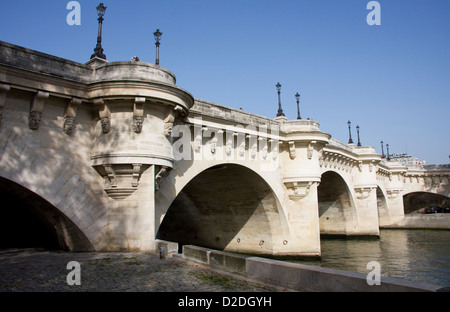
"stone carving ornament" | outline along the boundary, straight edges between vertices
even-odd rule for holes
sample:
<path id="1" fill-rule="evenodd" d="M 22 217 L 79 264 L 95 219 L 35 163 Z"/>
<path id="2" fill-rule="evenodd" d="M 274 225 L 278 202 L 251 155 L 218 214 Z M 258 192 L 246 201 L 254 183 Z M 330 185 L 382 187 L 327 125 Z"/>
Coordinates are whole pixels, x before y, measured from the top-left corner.
<path id="1" fill-rule="evenodd" d="M 44 105 L 45 99 L 49 99 L 49 93 L 41 91 L 38 91 L 35 95 L 31 106 L 29 118 L 29 128 L 33 130 L 37 130 L 39 128 L 41 120 L 41 116 L 44 109 Z"/>
<path id="2" fill-rule="evenodd" d="M 109 105 L 104 102 L 102 98 L 94 100 L 95 104 L 99 105 L 99 114 L 102 132 L 105 134 L 109 133 L 111 129 L 111 114 L 110 110 Z"/>
<path id="3" fill-rule="evenodd" d="M 196 137 L 194 141 L 194 151 L 198 153 L 200 152 L 202 144 L 202 137 L 203 136 L 200 135 L 196 136 Z"/>
<path id="4" fill-rule="evenodd" d="M 166 137 L 170 137 L 172 133 L 173 127 L 177 118 L 177 117 L 182 116 L 183 118 L 186 114 L 181 106 L 177 105 L 175 107 L 171 107 L 167 116 L 164 120 L 164 134 Z"/>
<path id="5" fill-rule="evenodd" d="M 74 132 L 75 128 L 75 119 L 77 112 L 77 107 L 80 103 L 81 105 L 82 100 L 78 98 L 72 98 L 72 100 L 68 103 L 64 116 L 64 121 L 63 130 L 67 135 L 71 135 Z"/>
<path id="6" fill-rule="evenodd" d="M 133 111 L 133 131 L 136 133 L 141 133 L 142 131 L 144 120 L 144 108 L 143 106 L 146 101 L 147 100 L 143 97 L 136 97 L 135 100 Z"/>
<path id="7" fill-rule="evenodd" d="M 226 154 L 226 155 L 230 156 L 233 148 L 233 144 L 232 140 L 228 140 L 226 144 L 225 150 Z"/>
<path id="8" fill-rule="evenodd" d="M 243 141 L 239 146 L 238 150 L 240 158 L 241 156 L 242 158 L 245 154 L 245 141 Z"/>
<path id="9" fill-rule="evenodd" d="M 65 119 L 63 129 L 65 134 L 70 135 L 74 132 L 75 127 L 75 123 L 74 122 L 75 118 L 73 117 L 66 117 Z"/>
<path id="10" fill-rule="evenodd" d="M 289 142 L 289 155 L 292 160 L 294 160 L 296 157 L 295 142 Z"/>
<path id="11" fill-rule="evenodd" d="M 134 116 L 133 119 L 133 131 L 136 133 L 140 133 L 142 130 L 144 119 L 144 117 L 136 116 Z"/>
<path id="12" fill-rule="evenodd" d="M 29 117 L 29 128 L 33 130 L 37 130 L 39 128 L 41 120 L 41 113 L 37 111 L 31 111 Z"/>
<path id="13" fill-rule="evenodd" d="M 215 136 L 211 141 L 210 149 L 212 154 L 215 154 L 217 146 L 218 139 Z"/>
<path id="14" fill-rule="evenodd" d="M 111 128 L 111 118 L 107 117 L 103 117 L 102 119 L 101 117 L 101 122 L 102 132 L 105 134 L 109 133 Z"/>
<path id="15" fill-rule="evenodd" d="M 268 153 L 268 149 L 267 145 L 265 145 L 262 150 L 262 157 L 264 160 L 267 159 Z"/>

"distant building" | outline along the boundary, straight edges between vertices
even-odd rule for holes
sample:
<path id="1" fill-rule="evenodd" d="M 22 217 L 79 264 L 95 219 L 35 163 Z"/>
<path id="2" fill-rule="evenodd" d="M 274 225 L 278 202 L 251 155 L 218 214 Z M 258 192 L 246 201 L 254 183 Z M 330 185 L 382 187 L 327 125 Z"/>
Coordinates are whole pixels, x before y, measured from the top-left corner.
<path id="1" fill-rule="evenodd" d="M 408 154 L 403 153 L 401 154 L 390 154 L 389 157 L 391 161 L 396 161 L 400 162 L 405 166 L 424 166 L 426 165 L 426 161 L 425 160 L 421 160 Z"/>

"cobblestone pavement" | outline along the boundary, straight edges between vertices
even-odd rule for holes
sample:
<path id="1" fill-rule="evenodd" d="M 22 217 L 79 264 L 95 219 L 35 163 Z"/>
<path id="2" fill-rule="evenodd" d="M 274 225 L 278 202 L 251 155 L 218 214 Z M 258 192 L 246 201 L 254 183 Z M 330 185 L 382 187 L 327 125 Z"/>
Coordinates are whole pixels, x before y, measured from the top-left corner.
<path id="1" fill-rule="evenodd" d="M 0 251 L 0 292 L 125 292 L 265 292 L 278 290 L 258 283 L 219 274 L 201 266 L 188 264 L 178 257 L 164 259 L 160 259 L 158 255 L 147 253 L 117 252 L 110 253 L 104 252 L 84 253 L 58 252 L 35 249 L 9 249 Z M 81 285 L 68 285 L 67 276 L 73 269 L 67 269 L 67 264 L 71 261 L 77 261 L 80 265 Z"/>

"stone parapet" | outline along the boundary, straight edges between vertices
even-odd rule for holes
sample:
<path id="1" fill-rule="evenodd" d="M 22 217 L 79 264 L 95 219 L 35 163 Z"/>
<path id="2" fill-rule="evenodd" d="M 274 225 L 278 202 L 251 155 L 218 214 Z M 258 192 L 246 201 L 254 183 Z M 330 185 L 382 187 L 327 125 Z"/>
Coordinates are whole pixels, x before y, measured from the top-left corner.
<path id="1" fill-rule="evenodd" d="M 224 106 L 211 102 L 199 99 L 195 99 L 195 103 L 189 112 L 194 116 L 201 116 L 204 118 L 210 118 L 224 122 L 227 124 L 235 125 L 239 124 L 244 126 L 251 125 L 255 126 L 259 126 L 263 125 L 269 127 L 279 127 L 280 123 L 276 120 L 255 114 L 232 108 Z"/>
<path id="2" fill-rule="evenodd" d="M 0 65 L 4 65 L 38 73 L 43 73 L 50 76 L 74 81 L 84 83 L 88 83 L 91 81 L 93 71 L 89 66 L 47 54 L 0 41 Z"/>

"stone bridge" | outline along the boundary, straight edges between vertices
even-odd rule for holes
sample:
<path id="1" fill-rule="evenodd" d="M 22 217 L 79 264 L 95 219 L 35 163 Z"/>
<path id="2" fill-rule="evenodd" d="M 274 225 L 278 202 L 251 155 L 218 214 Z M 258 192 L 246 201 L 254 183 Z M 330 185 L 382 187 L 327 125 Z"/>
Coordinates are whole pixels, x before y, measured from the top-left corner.
<path id="1" fill-rule="evenodd" d="M 177 85 L 175 75 L 163 67 L 138 61 L 109 62 L 95 57 L 84 65 L 0 41 L 0 193 L 2 197 L 2 246 L 24 246 L 42 243 L 67 250 L 96 251 L 134 250 L 156 251 L 161 240 L 238 252 L 283 257 L 320 256 L 320 235 L 379 236 L 379 227 L 393 224 L 418 207 L 415 203 L 448 202 L 450 194 L 449 180 L 450 168 L 443 166 L 410 165 L 384 158 L 372 147 L 341 143 L 320 130 L 318 121 L 308 120 L 271 119 L 197 99 Z"/>

